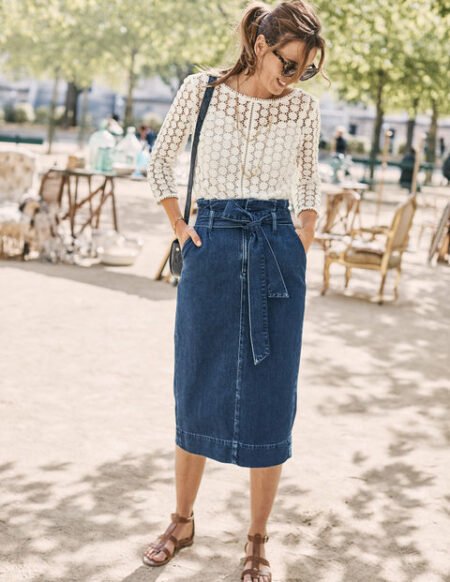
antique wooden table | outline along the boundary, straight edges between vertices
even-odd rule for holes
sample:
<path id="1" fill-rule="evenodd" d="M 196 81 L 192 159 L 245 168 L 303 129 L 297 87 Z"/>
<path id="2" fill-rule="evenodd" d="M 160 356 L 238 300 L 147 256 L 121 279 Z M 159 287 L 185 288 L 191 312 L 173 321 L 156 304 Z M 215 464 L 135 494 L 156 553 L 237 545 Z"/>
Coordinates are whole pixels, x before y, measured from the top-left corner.
<path id="1" fill-rule="evenodd" d="M 83 169 L 64 169 L 52 168 L 52 172 L 61 173 L 61 189 L 60 202 L 61 204 L 66 196 L 68 207 L 68 211 L 62 216 L 62 220 L 69 219 L 71 234 L 74 239 L 81 234 L 88 225 L 94 228 L 98 229 L 100 224 L 101 214 L 106 202 L 110 199 L 111 203 L 113 224 L 116 231 L 119 231 L 115 195 L 115 179 L 118 175 L 114 172 L 101 172 L 93 170 Z M 80 225 L 76 225 L 78 213 L 84 207 L 89 211 Z M 82 181 L 86 182 L 88 194 L 80 199 L 79 194 L 79 187 Z M 96 179 L 99 178 L 100 182 Z"/>

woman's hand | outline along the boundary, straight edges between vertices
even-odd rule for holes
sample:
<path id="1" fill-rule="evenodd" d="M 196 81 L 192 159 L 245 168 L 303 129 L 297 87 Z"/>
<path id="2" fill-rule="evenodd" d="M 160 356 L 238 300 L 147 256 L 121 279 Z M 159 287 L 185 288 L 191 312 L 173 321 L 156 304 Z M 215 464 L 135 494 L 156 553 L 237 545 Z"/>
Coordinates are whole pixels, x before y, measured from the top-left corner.
<path id="1" fill-rule="evenodd" d="M 314 239 L 314 230 L 310 229 L 307 229 L 303 227 L 296 227 L 295 229 L 297 234 L 299 237 L 304 247 L 305 251 L 305 253 L 307 253 Z"/>
<path id="2" fill-rule="evenodd" d="M 183 221 L 177 222 L 176 235 L 180 243 L 181 251 L 184 245 L 188 238 L 192 238 L 194 243 L 198 246 L 202 245 L 202 241 L 193 226 L 188 225 Z"/>
<path id="3" fill-rule="evenodd" d="M 319 214 L 317 210 L 310 208 L 312 209 L 305 209 L 300 212 L 297 217 L 299 223 L 294 224 L 296 232 L 300 239 L 304 247 L 306 254 L 314 239 L 315 235 L 315 227 Z"/>

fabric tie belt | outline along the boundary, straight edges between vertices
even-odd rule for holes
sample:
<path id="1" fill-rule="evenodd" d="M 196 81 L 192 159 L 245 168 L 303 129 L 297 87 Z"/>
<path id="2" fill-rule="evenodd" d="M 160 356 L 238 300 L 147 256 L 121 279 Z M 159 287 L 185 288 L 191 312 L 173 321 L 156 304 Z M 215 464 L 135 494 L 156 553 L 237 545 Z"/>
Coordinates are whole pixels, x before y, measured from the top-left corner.
<path id="1" fill-rule="evenodd" d="M 277 229 L 277 221 L 276 210 L 255 213 L 235 204 L 232 208 L 232 212 L 227 216 L 227 209 L 215 220 L 228 220 L 250 232 L 248 245 L 247 276 L 247 291 L 250 335 L 254 364 L 257 365 L 270 355 L 268 312 L 268 298 L 289 298 L 289 294 L 276 256 L 261 225 L 265 221 L 271 218 L 273 231 Z"/>

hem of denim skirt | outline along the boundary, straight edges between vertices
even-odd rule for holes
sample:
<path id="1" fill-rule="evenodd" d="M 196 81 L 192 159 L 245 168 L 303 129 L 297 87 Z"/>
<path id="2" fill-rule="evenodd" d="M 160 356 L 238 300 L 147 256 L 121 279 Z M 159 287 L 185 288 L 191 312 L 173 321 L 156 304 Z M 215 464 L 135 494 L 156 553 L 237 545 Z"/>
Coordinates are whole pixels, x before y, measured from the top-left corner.
<path id="1" fill-rule="evenodd" d="M 188 452 L 204 456 L 225 463 L 229 463 L 244 467 L 254 468 L 259 467 L 268 467 L 280 464 L 284 462 L 292 456 L 292 436 L 282 442 L 266 445 L 255 445 L 242 443 L 238 442 L 236 447 L 233 447 L 233 441 L 222 439 L 185 431 L 177 426 L 175 441 L 177 445 Z"/>

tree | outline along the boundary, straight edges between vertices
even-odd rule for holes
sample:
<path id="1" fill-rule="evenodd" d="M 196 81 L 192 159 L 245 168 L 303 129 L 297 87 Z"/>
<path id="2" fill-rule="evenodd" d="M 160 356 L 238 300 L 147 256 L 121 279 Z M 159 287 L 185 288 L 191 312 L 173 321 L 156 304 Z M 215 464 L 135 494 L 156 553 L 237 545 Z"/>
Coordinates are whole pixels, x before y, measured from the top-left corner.
<path id="1" fill-rule="evenodd" d="M 418 110 L 424 110 L 429 106 L 426 86 L 432 87 L 432 92 L 441 91 L 438 87 L 446 76 L 443 69 L 448 66 L 448 41 L 434 40 L 431 48 L 425 44 L 432 39 L 423 40 L 424 31 L 431 34 L 433 29 L 445 30 L 445 24 L 432 8 L 431 0 L 404 0 L 394 3 L 389 0 L 368 1 L 363 5 L 344 0 L 337 5 L 323 2 L 321 11 L 331 44 L 329 72 L 336 80 L 339 96 L 351 103 L 374 104 L 376 110 L 371 149 L 371 178 L 373 178 L 375 162 L 378 152 L 383 119 L 386 111 L 406 107 L 414 120 Z M 437 64 L 430 66 L 430 60 L 435 58 L 433 48 L 437 48 L 442 41 Z M 412 140 L 413 123 L 409 124 L 409 133 Z M 447 49 L 447 57 L 442 53 Z M 419 71 L 427 71 L 422 76 Z"/>
<path id="2" fill-rule="evenodd" d="M 39 77 L 50 75 L 53 79 L 53 86 L 48 129 L 48 151 L 51 152 L 54 130 L 54 114 L 59 82 L 63 79 L 74 83 L 78 88 L 88 87 L 99 69 L 99 58 L 103 55 L 96 43 L 96 33 L 97 27 L 95 21 L 89 17 L 89 10 L 94 11 L 96 3 L 92 0 L 73 0 L 65 6 L 58 0 L 48 0 L 38 3 L 33 0 L 1 0 L 0 13 L 2 20 L 2 33 L 0 41 L 6 56 L 5 66 L 16 74 L 25 72 Z"/>
<path id="3" fill-rule="evenodd" d="M 98 0 L 97 7 L 103 18 L 101 46 L 108 44 L 108 50 L 105 55 L 105 70 L 109 71 L 118 81 L 123 80 L 126 84 L 125 124 L 132 123 L 133 117 L 132 105 L 133 101 L 133 93 L 140 76 L 157 74 L 176 92 L 184 78 L 195 70 L 195 64 L 204 63 L 215 64 L 229 48 L 228 26 L 230 20 L 236 12 L 239 2 L 235 0 L 228 0 L 225 10 L 221 3 L 208 0 L 196 0 L 181 4 L 176 0 L 155 0 L 150 3 L 137 4 L 128 0 Z M 118 63 L 125 65 L 125 73 L 120 80 L 117 75 Z"/>

